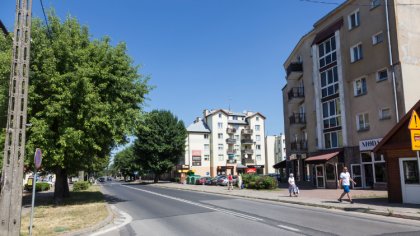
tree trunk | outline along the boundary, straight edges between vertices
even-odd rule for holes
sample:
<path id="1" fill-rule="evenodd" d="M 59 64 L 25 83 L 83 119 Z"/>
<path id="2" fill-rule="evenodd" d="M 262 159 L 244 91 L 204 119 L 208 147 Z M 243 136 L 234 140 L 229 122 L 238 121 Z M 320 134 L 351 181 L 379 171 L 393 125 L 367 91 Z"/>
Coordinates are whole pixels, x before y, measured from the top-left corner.
<path id="1" fill-rule="evenodd" d="M 159 175 L 157 174 L 155 174 L 154 179 L 154 183 L 158 183 L 159 179 Z"/>
<path id="2" fill-rule="evenodd" d="M 65 198 L 69 197 L 69 189 L 68 182 L 67 178 L 68 178 L 66 170 L 60 167 L 58 167 L 55 172 L 56 176 L 56 179 L 54 191 L 54 198 L 55 202 L 61 202 L 62 199 Z"/>

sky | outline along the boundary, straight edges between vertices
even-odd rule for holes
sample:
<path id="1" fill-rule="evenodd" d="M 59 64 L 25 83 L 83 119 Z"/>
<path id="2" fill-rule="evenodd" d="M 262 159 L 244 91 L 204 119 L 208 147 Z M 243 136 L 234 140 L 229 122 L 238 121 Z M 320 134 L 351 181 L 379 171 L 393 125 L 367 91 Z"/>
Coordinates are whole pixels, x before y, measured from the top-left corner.
<path id="1" fill-rule="evenodd" d="M 202 116 L 204 109 L 230 109 L 237 112 L 250 111 L 259 112 L 266 116 L 266 135 L 277 135 L 284 132 L 282 89 L 286 82 L 283 64 L 301 37 L 312 29 L 313 24 L 343 1 L 333 0 L 316 1 L 308 0 L 123 0 L 43 0 L 45 9 L 54 8 L 58 16 L 62 19 L 69 15 L 78 19 L 81 24 L 88 26 L 92 39 L 109 36 L 114 44 L 125 42 L 135 65 L 141 65 L 139 73 L 151 77 L 149 84 L 155 86 L 149 95 L 144 110 L 149 111 L 155 109 L 169 110 L 188 126 L 197 117 Z M 13 27 L 15 7 L 15 0 L 0 0 L 0 18 L 10 31 Z M 40 0 L 33 0 L 33 16 L 43 18 Z"/>

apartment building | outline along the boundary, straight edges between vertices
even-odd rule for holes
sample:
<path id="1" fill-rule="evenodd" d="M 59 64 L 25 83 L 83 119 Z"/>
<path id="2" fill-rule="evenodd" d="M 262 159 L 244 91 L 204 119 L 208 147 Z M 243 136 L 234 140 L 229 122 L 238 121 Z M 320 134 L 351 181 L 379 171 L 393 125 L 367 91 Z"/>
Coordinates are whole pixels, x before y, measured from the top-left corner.
<path id="1" fill-rule="evenodd" d="M 301 38 L 284 64 L 287 84 L 283 88 L 287 165 L 299 181 L 310 181 L 319 188 L 336 188 L 339 173 L 344 165 L 348 166 L 354 179 L 358 184 L 354 188 L 385 188 L 387 180 L 385 168 L 386 163 L 382 156 L 376 156 L 371 152 L 376 145 L 397 122 L 420 98 L 420 93 L 416 90 L 420 85 L 419 77 L 420 71 L 420 27 L 420 6 L 406 0 L 383 1 L 375 0 L 368 1 L 348 0 L 315 23 L 313 29 Z"/>
<path id="2" fill-rule="evenodd" d="M 185 163 L 197 174 L 204 176 L 214 176 L 222 174 L 253 173 L 264 174 L 266 165 L 265 148 L 265 116 L 257 112 L 249 112 L 239 113 L 221 109 L 215 110 L 204 110 L 203 114 L 203 118 L 197 118 L 194 123 L 187 128 L 188 136 L 186 142 L 186 148 Z"/>
<path id="3" fill-rule="evenodd" d="M 286 156 L 285 137 L 285 135 L 281 134 L 280 135 L 276 135 L 266 136 L 266 173 L 275 173 L 279 174 L 278 168 L 275 168 L 275 164 L 279 163 L 285 160 Z"/>

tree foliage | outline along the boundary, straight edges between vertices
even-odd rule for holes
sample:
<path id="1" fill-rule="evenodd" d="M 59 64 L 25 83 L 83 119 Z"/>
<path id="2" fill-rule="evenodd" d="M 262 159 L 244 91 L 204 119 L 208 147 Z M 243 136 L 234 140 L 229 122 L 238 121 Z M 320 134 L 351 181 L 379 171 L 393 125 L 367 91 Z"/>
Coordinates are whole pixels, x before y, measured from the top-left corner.
<path id="1" fill-rule="evenodd" d="M 136 134 L 137 138 L 134 143 L 134 153 L 136 156 L 140 165 L 146 170 L 151 171 L 155 174 L 155 182 L 157 182 L 160 175 L 171 170 L 174 165 L 178 162 L 180 157 L 184 155 L 185 148 L 186 130 L 183 122 L 173 115 L 170 111 L 160 110 L 155 110 L 145 115 L 144 119 L 141 124 L 138 126 Z"/>
<path id="2" fill-rule="evenodd" d="M 132 59 L 128 56 L 126 46 L 122 43 L 112 46 L 108 37 L 98 40 L 91 40 L 87 27 L 81 26 L 75 18 L 67 17 L 63 22 L 51 11 L 49 18 L 51 34 L 47 35 L 47 27 L 38 19 L 33 19 L 32 28 L 31 61 L 29 78 L 30 84 L 29 93 L 28 120 L 32 125 L 28 131 L 27 138 L 26 160 L 31 164 L 34 150 L 37 146 L 43 150 L 43 169 L 56 173 L 57 177 L 55 189 L 55 198 L 68 197 L 67 174 L 74 173 L 79 170 L 91 170 L 105 166 L 108 162 L 110 152 L 115 146 L 126 142 L 126 138 L 133 130 L 140 117 L 141 107 L 150 88 L 147 84 L 147 79 L 138 74 L 138 67 L 133 65 Z"/>
<path id="3" fill-rule="evenodd" d="M 120 175 L 124 176 L 125 181 L 127 177 L 131 178 L 135 176 L 134 172 L 139 172 L 139 174 L 142 170 L 140 165 L 136 162 L 136 158 L 134 154 L 133 146 L 129 146 L 124 149 L 116 154 L 114 158 L 114 161 L 112 167 L 113 171 L 117 174 L 122 174 Z"/>

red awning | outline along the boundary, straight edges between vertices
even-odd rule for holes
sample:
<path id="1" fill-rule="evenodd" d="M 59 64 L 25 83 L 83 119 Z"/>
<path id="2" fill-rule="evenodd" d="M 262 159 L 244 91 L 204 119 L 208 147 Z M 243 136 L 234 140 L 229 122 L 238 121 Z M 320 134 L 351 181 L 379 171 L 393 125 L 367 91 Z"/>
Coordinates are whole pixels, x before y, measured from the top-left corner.
<path id="1" fill-rule="evenodd" d="M 305 162 L 309 163 L 312 162 L 325 162 L 338 155 L 340 153 L 338 152 L 332 152 L 334 153 L 329 153 L 316 156 L 308 157 L 310 158 L 305 159 Z"/>

